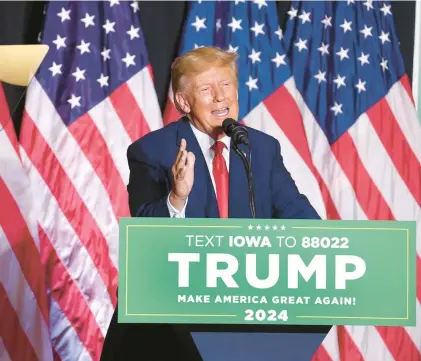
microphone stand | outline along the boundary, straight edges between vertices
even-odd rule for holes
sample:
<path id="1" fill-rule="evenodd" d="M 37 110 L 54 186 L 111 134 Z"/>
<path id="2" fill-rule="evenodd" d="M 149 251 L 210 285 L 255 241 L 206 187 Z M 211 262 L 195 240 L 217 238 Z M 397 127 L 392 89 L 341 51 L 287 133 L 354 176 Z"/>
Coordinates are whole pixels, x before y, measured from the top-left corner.
<path id="1" fill-rule="evenodd" d="M 244 165 L 248 179 L 249 191 L 250 207 L 252 215 L 252 218 L 256 218 L 255 202 L 254 193 L 254 188 L 251 169 L 251 149 L 249 145 L 250 160 L 250 164 L 246 157 L 243 153 L 238 147 L 239 146 L 235 143 L 237 142 L 231 142 L 233 143 L 233 147 L 235 151 L 240 157 Z"/>

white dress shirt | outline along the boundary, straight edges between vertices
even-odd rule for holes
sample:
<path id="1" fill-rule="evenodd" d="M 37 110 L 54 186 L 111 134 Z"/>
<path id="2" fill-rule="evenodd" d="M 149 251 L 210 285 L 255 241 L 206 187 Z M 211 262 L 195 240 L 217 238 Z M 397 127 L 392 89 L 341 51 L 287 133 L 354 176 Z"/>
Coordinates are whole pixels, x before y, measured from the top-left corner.
<path id="1" fill-rule="evenodd" d="M 215 142 L 213 138 L 197 129 L 194 125 L 190 123 L 190 125 L 196 138 L 198 142 L 206 162 L 213 185 L 216 194 L 216 190 L 215 181 L 213 175 L 213 166 L 214 152 L 211 148 Z M 168 194 L 167 200 L 167 204 L 171 218 L 185 218 L 185 210 L 187 205 L 188 199 L 186 199 L 185 205 L 181 211 L 179 211 L 171 205 Z M 228 171 L 229 173 L 229 161 L 230 143 L 231 139 L 227 136 L 225 136 L 218 141 L 224 142 L 226 146 L 223 150 L 223 156 L 225 160 Z M 189 149 L 189 144 L 187 144 L 187 152 Z"/>

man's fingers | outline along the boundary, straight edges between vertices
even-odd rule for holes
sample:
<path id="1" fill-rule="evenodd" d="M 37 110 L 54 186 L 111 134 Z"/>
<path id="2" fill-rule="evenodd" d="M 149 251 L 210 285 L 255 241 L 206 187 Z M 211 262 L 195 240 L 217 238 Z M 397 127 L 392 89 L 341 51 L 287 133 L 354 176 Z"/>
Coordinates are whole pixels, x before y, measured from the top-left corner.
<path id="1" fill-rule="evenodd" d="M 188 152 L 186 162 L 186 168 L 193 168 L 194 166 L 195 160 L 195 156 L 192 152 Z"/>
<path id="2" fill-rule="evenodd" d="M 175 162 L 174 161 L 175 168 L 176 170 L 179 166 L 180 162 L 183 164 L 184 164 L 182 160 L 183 155 L 185 155 L 186 151 L 186 142 L 183 138 L 181 141 L 181 142 L 177 156 Z M 185 163 L 185 160 L 184 161 Z"/>

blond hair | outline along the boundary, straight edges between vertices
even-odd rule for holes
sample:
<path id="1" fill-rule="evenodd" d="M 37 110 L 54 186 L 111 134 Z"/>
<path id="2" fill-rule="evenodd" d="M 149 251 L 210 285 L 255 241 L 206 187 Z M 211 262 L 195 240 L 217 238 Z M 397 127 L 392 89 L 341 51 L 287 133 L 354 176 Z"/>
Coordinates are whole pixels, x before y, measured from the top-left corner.
<path id="1" fill-rule="evenodd" d="M 208 69 L 213 66 L 222 66 L 220 67 L 228 66 L 232 68 L 235 77 L 238 82 L 238 71 L 236 62 L 237 58 L 237 54 L 230 51 L 226 51 L 216 47 L 201 47 L 189 51 L 182 56 L 176 58 L 171 67 L 171 84 L 174 97 L 174 104 L 179 112 L 183 113 L 181 108 L 176 99 L 175 94 L 184 88 L 185 84 L 185 78 L 191 75 L 197 74 L 207 70 Z"/>

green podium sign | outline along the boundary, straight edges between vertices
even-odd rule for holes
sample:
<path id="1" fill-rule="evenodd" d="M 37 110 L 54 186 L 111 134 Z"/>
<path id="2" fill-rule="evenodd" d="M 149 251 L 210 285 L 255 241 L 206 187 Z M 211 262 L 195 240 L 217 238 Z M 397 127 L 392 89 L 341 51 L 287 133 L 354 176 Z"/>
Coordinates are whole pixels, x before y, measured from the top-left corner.
<path id="1" fill-rule="evenodd" d="M 290 220 L 122 218 L 120 222 L 119 322 L 130 323 L 248 324 L 358 325 L 415 326 L 415 275 L 416 239 L 415 222 Z"/>

